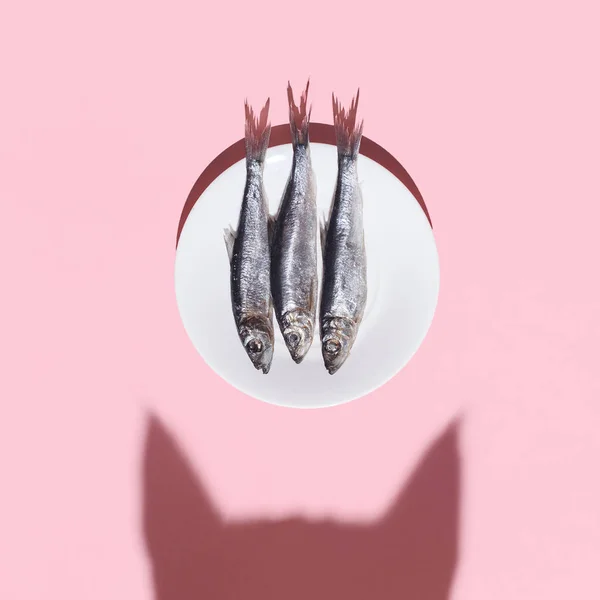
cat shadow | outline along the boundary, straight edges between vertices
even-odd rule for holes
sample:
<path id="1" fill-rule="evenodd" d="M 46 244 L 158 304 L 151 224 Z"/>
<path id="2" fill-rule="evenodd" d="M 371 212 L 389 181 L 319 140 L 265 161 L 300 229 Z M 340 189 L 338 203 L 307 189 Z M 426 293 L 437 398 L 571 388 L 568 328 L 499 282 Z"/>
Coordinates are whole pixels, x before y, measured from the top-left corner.
<path id="1" fill-rule="evenodd" d="M 151 417 L 148 423 L 143 470 L 143 528 L 153 576 L 156 600 L 366 600 L 448 600 L 458 557 L 458 531 L 460 486 L 459 421 L 452 422 L 428 450 L 383 518 L 372 525 L 357 525 L 327 521 L 310 522 L 299 518 L 277 521 L 260 520 L 237 523 L 223 523 L 208 497 L 199 479 L 172 436 L 156 417 Z"/>

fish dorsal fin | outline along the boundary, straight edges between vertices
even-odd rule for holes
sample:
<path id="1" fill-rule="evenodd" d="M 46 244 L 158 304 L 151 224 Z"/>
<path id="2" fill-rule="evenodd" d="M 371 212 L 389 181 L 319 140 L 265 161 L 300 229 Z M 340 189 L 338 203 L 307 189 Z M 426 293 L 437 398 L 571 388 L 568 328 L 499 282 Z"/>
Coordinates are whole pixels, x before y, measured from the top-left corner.
<path id="1" fill-rule="evenodd" d="M 234 229 L 230 226 L 224 230 L 224 239 L 227 251 L 230 263 L 233 256 L 233 249 L 236 238 L 236 233 Z"/>

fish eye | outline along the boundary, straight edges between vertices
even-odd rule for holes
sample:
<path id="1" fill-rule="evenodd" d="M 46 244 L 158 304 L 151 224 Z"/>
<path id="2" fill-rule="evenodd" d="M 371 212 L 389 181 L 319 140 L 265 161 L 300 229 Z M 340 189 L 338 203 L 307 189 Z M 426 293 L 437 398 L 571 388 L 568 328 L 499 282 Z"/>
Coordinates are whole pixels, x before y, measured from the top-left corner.
<path id="1" fill-rule="evenodd" d="M 247 346 L 250 351 L 254 354 L 260 353 L 262 351 L 263 347 L 262 343 L 259 340 L 253 339 L 251 340 L 250 340 Z"/>
<path id="2" fill-rule="evenodd" d="M 324 347 L 325 351 L 329 354 L 337 354 L 341 349 L 341 345 L 339 341 L 332 339 L 331 339 L 326 342 Z"/>
<path id="3" fill-rule="evenodd" d="M 300 337 L 297 332 L 292 332 L 288 334 L 287 339 L 288 343 L 293 347 L 297 346 L 300 341 Z"/>

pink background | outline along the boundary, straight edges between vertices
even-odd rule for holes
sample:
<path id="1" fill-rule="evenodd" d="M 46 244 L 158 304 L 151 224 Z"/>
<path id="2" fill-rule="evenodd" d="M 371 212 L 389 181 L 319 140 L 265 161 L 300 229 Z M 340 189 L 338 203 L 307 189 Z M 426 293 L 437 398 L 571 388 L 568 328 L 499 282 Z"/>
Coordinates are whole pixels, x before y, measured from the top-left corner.
<path id="1" fill-rule="evenodd" d="M 597 2 L 416 2 L 390 9 L 372 0 L 362 10 L 325 2 L 243 4 L 187 2 L 6 2 L 0 22 L 0 161 L 2 310 L 0 400 L 0 598 L 26 600 L 249 598 L 411 598 L 415 600 L 550 600 L 600 598 L 600 536 L 598 320 L 599 119 Z M 302 412 L 270 406 L 243 396 L 211 372 L 193 350 L 180 323 L 172 287 L 176 228 L 186 195 L 209 160 L 241 136 L 244 96 L 257 105 L 271 94 L 273 123 L 284 122 L 286 79 L 299 86 L 311 75 L 315 120 L 329 122 L 331 90 L 347 101 L 359 84 L 366 134 L 392 152 L 416 180 L 431 213 L 443 270 L 436 320 L 421 349 L 401 375 L 369 397 L 334 409 Z"/>

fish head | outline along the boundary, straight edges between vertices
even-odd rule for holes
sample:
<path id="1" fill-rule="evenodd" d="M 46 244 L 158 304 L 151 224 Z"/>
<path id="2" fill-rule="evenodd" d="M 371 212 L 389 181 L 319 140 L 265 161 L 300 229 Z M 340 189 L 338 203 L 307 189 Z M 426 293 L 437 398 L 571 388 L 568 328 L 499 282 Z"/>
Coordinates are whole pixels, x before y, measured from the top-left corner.
<path id="1" fill-rule="evenodd" d="M 302 362 L 312 344 L 314 328 L 314 317 L 306 311 L 301 309 L 296 309 L 286 312 L 282 319 L 283 336 L 287 347 L 293 360 L 298 364 Z"/>
<path id="2" fill-rule="evenodd" d="M 326 369 L 332 375 L 337 372 L 349 356 L 354 340 L 356 336 L 357 326 L 352 320 L 340 317 L 333 317 L 323 319 L 321 336 L 322 338 L 322 353 Z"/>
<path id="3" fill-rule="evenodd" d="M 257 315 L 242 320 L 239 327 L 239 336 L 246 351 L 255 368 L 262 371 L 266 375 L 269 371 L 273 357 L 274 339 L 274 334 L 271 320 L 265 316 Z"/>

